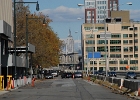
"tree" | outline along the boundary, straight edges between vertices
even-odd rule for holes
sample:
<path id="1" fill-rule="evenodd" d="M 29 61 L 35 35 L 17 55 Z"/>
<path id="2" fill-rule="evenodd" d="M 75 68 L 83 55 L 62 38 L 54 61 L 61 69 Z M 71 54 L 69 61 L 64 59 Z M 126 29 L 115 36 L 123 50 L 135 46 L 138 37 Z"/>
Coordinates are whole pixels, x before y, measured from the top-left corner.
<path id="1" fill-rule="evenodd" d="M 33 55 L 33 64 L 34 66 L 39 65 L 43 67 L 57 66 L 59 63 L 59 53 L 61 49 L 60 48 L 62 44 L 59 38 L 52 29 L 49 25 L 52 21 L 49 17 L 42 14 L 43 13 L 37 13 L 39 14 L 34 13 L 32 14 L 29 9 L 29 6 L 24 6 L 24 4 L 19 3 L 19 4 L 17 3 L 16 7 L 17 29 L 17 46 L 25 46 L 26 42 L 26 15 L 28 15 L 28 19 L 29 18 L 27 23 L 28 25 L 28 39 L 31 44 L 35 45 L 36 50 L 34 54 Z M 46 25 L 43 25 L 43 22 L 42 24 L 44 17 L 45 19 Z M 36 18 L 34 19 L 29 19 L 31 18 Z M 23 0 L 19 0 L 21 1 Z M 36 19 L 37 18 L 39 19 Z"/>

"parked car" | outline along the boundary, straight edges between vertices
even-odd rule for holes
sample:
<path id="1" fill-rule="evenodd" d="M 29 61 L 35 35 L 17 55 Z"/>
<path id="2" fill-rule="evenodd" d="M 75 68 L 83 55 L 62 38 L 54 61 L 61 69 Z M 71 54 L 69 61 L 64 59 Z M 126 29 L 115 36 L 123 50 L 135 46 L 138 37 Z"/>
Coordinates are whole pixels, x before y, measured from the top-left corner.
<path id="1" fill-rule="evenodd" d="M 83 76 L 82 72 L 75 72 L 74 74 L 74 78 L 83 78 Z"/>
<path id="2" fill-rule="evenodd" d="M 53 79 L 54 78 L 52 74 L 53 73 L 45 73 L 44 75 L 45 79 Z"/>
<path id="3" fill-rule="evenodd" d="M 108 72 L 108 77 L 117 77 L 117 76 L 116 72 L 112 71 L 110 72 Z"/>
<path id="4" fill-rule="evenodd" d="M 66 74 L 66 78 L 72 78 L 73 76 L 74 75 L 70 72 L 69 72 L 67 73 Z"/>
<path id="5" fill-rule="evenodd" d="M 72 78 L 73 76 L 74 75 L 70 72 L 65 72 L 61 74 L 61 78 Z"/>
<path id="6" fill-rule="evenodd" d="M 55 77 L 58 77 L 58 72 L 56 71 L 52 71 L 52 75 Z"/>
<path id="7" fill-rule="evenodd" d="M 128 73 L 127 71 L 125 78 L 127 79 L 131 78 L 129 79 L 137 79 L 137 76 L 135 72 L 131 71 L 129 71 Z"/>
<path id="8" fill-rule="evenodd" d="M 62 74 L 61 72 L 61 76 L 62 80 L 64 78 L 66 78 L 66 73 L 64 71 Z"/>
<path id="9" fill-rule="evenodd" d="M 105 72 L 102 70 L 98 70 L 98 75 L 105 75 Z"/>

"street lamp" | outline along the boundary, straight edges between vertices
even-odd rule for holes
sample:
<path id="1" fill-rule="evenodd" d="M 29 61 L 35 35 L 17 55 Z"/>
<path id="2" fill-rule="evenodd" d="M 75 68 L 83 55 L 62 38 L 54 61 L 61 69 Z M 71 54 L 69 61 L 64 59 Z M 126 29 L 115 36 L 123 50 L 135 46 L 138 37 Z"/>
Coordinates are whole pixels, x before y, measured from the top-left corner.
<path id="1" fill-rule="evenodd" d="M 34 20 L 38 19 L 42 19 L 43 21 L 43 25 L 45 25 L 46 24 L 45 19 L 46 18 L 28 18 L 28 15 L 26 15 L 26 69 L 25 73 L 26 71 L 25 76 L 27 73 L 27 68 L 29 68 L 28 65 L 28 19 L 34 19 Z M 32 71 L 32 66 L 31 69 Z M 32 79 L 32 74 L 31 77 Z M 32 54 L 30 55 L 32 56 Z M 31 58 L 32 58 L 33 57 L 31 57 Z"/>
<path id="2" fill-rule="evenodd" d="M 17 53 L 16 55 L 16 3 L 36 3 L 36 10 L 39 11 L 39 6 L 38 1 L 36 2 L 16 2 L 16 0 L 14 0 L 13 5 L 14 3 L 14 46 L 15 52 L 14 50 L 15 58 L 15 62 L 14 75 L 15 80 L 17 77 L 16 78 L 17 74 L 16 70 L 17 64 L 17 63 L 16 59 L 17 61 L 16 57 Z"/>

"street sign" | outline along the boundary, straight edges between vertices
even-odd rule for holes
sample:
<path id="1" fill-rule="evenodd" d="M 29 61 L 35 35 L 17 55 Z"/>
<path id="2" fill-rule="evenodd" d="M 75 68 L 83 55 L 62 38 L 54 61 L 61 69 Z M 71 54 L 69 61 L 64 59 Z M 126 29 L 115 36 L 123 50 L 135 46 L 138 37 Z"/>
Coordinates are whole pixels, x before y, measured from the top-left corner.
<path id="1" fill-rule="evenodd" d="M 88 52 L 88 58 L 101 58 L 101 53 L 99 52 Z"/>

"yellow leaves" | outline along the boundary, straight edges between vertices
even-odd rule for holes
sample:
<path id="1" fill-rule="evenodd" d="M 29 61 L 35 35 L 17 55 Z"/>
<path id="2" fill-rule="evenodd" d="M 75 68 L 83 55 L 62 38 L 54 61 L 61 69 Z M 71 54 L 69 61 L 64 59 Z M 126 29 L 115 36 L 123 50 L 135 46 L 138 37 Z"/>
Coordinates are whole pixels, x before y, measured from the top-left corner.
<path id="1" fill-rule="evenodd" d="M 26 39 L 26 29 L 27 27 L 28 41 L 28 42 L 34 45 L 36 49 L 34 54 L 33 55 L 33 64 L 36 65 L 41 65 L 43 67 L 47 67 L 54 66 L 58 65 L 59 61 L 59 56 L 60 48 L 62 44 L 61 42 L 55 33 L 49 25 L 50 21 L 51 22 L 53 21 L 47 16 L 49 15 L 43 15 L 42 13 L 36 14 L 37 13 L 31 14 L 28 7 L 22 6 L 23 9 L 18 9 L 17 16 L 17 42 L 18 46 L 20 46 L 25 45 Z M 45 18 L 46 25 L 43 25 L 43 19 Z M 26 21 L 26 15 L 28 12 L 28 17 Z M 27 24 L 26 22 L 27 20 Z M 24 13 L 21 13 L 22 12 Z"/>

